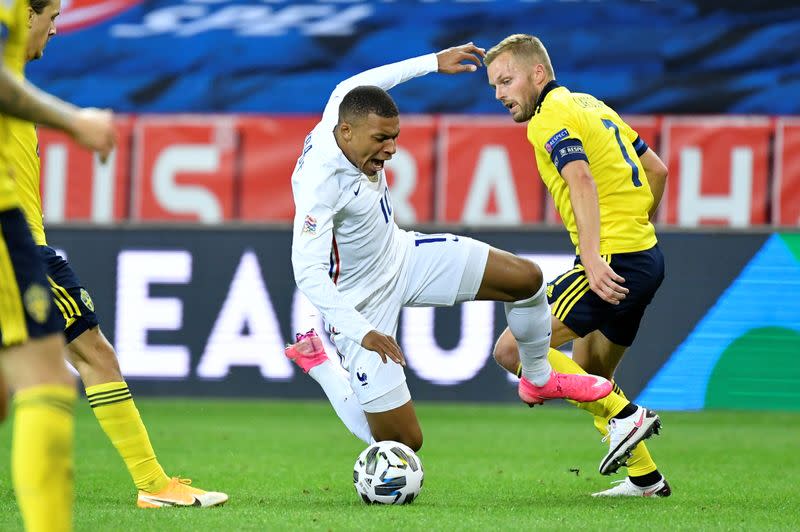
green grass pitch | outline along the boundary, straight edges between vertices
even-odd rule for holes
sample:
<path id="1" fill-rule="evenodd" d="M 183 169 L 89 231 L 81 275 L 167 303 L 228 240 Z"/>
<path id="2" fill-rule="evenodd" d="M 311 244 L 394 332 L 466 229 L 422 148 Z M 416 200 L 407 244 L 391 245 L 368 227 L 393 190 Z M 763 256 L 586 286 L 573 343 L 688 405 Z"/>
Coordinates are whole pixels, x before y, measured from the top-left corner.
<path id="1" fill-rule="evenodd" d="M 557 405 L 533 409 L 512 405 L 485 406 L 423 403 L 417 406 L 426 441 L 420 454 L 426 473 L 422 496 L 410 506 L 380 507 L 363 505 L 352 487 L 352 465 L 364 445 L 345 430 L 327 403 L 309 402 L 141 399 L 137 401 L 160 460 L 170 474 L 193 478 L 197 486 L 229 492 L 231 499 L 223 508 L 140 510 L 135 507 L 135 491 L 121 461 L 95 421 L 85 400 L 79 404 L 77 420 L 75 530 L 419 530 L 624 530 L 796 530 L 800 519 L 800 413 L 732 412 L 663 413 L 664 433 L 651 441 L 651 451 L 674 489 L 670 499 L 592 499 L 589 494 L 624 476 L 602 477 L 595 471 L 604 449 L 587 413 Z M 10 421 L 0 429 L 0 531 L 22 529 L 12 494 L 9 471 Z"/>

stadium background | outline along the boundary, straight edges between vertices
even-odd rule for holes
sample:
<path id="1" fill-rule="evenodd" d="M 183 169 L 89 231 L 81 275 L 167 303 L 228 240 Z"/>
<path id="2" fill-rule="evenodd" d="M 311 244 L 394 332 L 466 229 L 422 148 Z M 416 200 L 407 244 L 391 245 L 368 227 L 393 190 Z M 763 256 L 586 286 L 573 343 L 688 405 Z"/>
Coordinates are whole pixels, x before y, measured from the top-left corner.
<path id="1" fill-rule="evenodd" d="M 797 409 L 800 400 L 800 129 L 800 61 L 800 9 L 792 2 L 737 2 L 735 8 L 708 1 L 642 2 L 297 2 L 225 0 L 74 0 L 63 3 L 59 36 L 27 71 L 34 83 L 80 105 L 108 106 L 118 111 L 119 146 L 109 166 L 102 166 L 58 133 L 40 130 L 43 203 L 50 244 L 67 254 L 93 296 L 103 328 L 119 352 L 123 370 L 137 394 L 206 396 L 323 397 L 318 387 L 284 360 L 281 347 L 296 332 L 318 324 L 318 318 L 293 285 L 289 255 L 292 204 L 289 176 L 304 138 L 336 82 L 364 69 L 471 40 L 486 48 L 513 31 L 537 33 L 549 48 L 559 81 L 572 89 L 590 92 L 614 106 L 664 159 L 671 172 L 658 218 L 668 277 L 617 377 L 630 395 L 661 409 L 740 408 Z M 473 76 L 426 76 L 393 89 L 402 114 L 401 148 L 389 168 L 397 222 L 406 227 L 464 232 L 539 260 L 552 275 L 569 265 L 571 246 L 540 181 L 522 128 L 503 115 L 481 71 Z M 411 390 L 418 399 L 514 401 L 515 385 L 490 361 L 491 344 L 503 325 L 501 309 L 489 303 L 474 303 L 453 310 L 404 310 L 398 339 L 408 355 Z"/>

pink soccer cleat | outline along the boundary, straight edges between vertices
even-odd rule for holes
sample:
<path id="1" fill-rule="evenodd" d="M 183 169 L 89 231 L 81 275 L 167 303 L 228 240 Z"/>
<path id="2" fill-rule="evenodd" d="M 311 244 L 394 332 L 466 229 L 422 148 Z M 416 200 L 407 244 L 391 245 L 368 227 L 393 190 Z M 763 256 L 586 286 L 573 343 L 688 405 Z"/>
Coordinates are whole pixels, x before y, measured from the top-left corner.
<path id="1" fill-rule="evenodd" d="M 292 360 L 306 373 L 307 373 L 314 367 L 328 360 L 321 340 L 313 328 L 305 334 L 296 333 L 296 343 L 285 346 L 285 355 Z"/>
<path id="2" fill-rule="evenodd" d="M 601 377 L 589 374 L 562 374 L 552 370 L 548 382 L 542 386 L 536 386 L 522 376 L 519 382 L 518 393 L 522 401 L 532 406 L 542 403 L 546 400 L 561 398 L 582 402 L 592 402 L 607 396 L 613 389 L 611 382 Z"/>

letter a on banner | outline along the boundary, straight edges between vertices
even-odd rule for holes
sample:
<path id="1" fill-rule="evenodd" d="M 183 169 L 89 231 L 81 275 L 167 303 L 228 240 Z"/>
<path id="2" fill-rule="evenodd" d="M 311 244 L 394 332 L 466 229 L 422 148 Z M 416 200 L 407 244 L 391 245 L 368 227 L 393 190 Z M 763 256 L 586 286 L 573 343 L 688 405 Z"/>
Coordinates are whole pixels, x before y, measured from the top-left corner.
<path id="1" fill-rule="evenodd" d="M 278 320 L 266 287 L 258 260 L 254 252 L 249 250 L 244 253 L 236 270 L 229 290 L 213 328 L 197 369 L 197 375 L 202 378 L 217 379 L 225 377 L 232 366 L 255 366 L 260 368 L 262 376 L 271 379 L 287 379 L 293 376 L 293 367 L 283 354 L 283 343 Z"/>

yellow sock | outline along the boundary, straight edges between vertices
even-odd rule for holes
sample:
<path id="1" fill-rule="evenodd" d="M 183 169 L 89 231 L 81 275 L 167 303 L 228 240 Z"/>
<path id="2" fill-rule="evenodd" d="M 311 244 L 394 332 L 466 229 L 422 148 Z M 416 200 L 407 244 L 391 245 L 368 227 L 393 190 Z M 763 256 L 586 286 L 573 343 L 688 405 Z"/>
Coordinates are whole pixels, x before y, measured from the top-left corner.
<path id="1" fill-rule="evenodd" d="M 87 397 L 95 415 L 104 431 L 124 461 L 137 488 L 152 493 L 160 492 L 167 486 L 169 479 L 157 459 L 145 428 L 127 385 L 125 382 L 110 382 L 85 388 Z"/>
<path id="2" fill-rule="evenodd" d="M 40 385 L 17 392 L 14 397 L 15 411 L 11 456 L 13 484 L 26 531 L 72 531 L 74 419 L 73 408 L 77 396 L 73 387 L 62 385 Z"/>
<path id="3" fill-rule="evenodd" d="M 630 402 L 618 385 L 614 382 L 614 388 L 608 396 L 600 400 L 588 403 L 570 402 L 579 408 L 587 411 L 593 415 L 595 427 L 604 437 L 607 433 L 607 426 L 610 419 L 621 411 Z M 646 446 L 645 442 L 641 442 L 633 450 L 627 466 L 629 476 L 642 476 L 658 469 Z M 552 367 L 560 373 L 578 374 L 587 372 L 571 359 L 556 349 L 551 348 L 548 353 L 548 359 Z M 517 372 L 518 377 L 521 373 L 521 364 Z"/>
<path id="4" fill-rule="evenodd" d="M 597 417 L 605 417 L 606 421 L 621 411 L 629 402 L 624 396 L 620 396 L 613 391 L 607 396 L 599 400 L 592 402 L 582 403 L 570 400 L 569 402 Z M 556 349 L 550 348 L 548 355 L 548 359 L 553 369 L 561 373 L 572 374 L 586 374 L 586 371 L 570 358 Z"/>
<path id="5" fill-rule="evenodd" d="M 657 467 L 650 454 L 644 441 L 642 441 L 633 449 L 632 454 L 628 461 L 627 467 L 629 476 L 633 477 L 642 476 L 657 470 Z M 614 391 L 620 396 L 625 398 L 623 391 L 614 382 Z M 605 425 L 608 421 L 606 418 L 602 431 L 605 436 Z"/>

